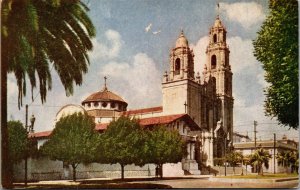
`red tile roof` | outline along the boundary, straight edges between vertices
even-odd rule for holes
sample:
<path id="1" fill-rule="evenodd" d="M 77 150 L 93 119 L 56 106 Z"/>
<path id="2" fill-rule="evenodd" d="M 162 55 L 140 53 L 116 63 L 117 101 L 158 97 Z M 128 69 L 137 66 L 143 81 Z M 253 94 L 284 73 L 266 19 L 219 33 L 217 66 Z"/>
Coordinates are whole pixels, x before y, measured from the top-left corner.
<path id="1" fill-rule="evenodd" d="M 109 123 L 99 123 L 101 124 L 96 124 L 96 125 L 95 129 L 98 130 L 105 130 L 107 127 Z"/>
<path id="2" fill-rule="evenodd" d="M 127 115 L 140 114 L 148 113 L 157 112 L 161 112 L 163 111 L 163 107 L 161 106 L 158 107 L 146 108 L 143 109 L 131 110 L 123 112 L 123 115 Z"/>
<path id="3" fill-rule="evenodd" d="M 143 118 L 139 120 L 140 124 L 143 126 L 149 126 L 163 124 L 168 124 L 179 119 L 183 119 L 184 120 L 188 123 L 191 128 L 195 129 L 199 129 L 199 126 L 191 119 L 189 115 L 185 114 L 177 114 L 173 115 L 170 115 L 154 117 L 147 118 Z M 46 137 L 50 135 L 52 131 L 46 131 L 44 132 L 40 132 L 32 134 L 31 133 L 31 137 L 40 138 Z M 95 130 L 105 130 L 109 124 L 110 123 L 99 123 L 101 124 L 96 124 Z"/>
<path id="4" fill-rule="evenodd" d="M 31 134 L 29 134 L 29 137 L 34 138 L 41 138 L 51 136 L 49 135 L 53 132 L 51 131 L 42 131 L 44 132 L 39 132 Z"/>
<path id="5" fill-rule="evenodd" d="M 82 100 L 82 103 L 98 101 L 116 101 L 125 103 L 127 106 L 127 104 L 121 97 L 110 91 L 105 88 L 105 89 L 101 90 L 103 91 L 96 92 L 87 97 L 83 102 Z"/>
<path id="6" fill-rule="evenodd" d="M 177 114 L 175 115 L 170 115 L 154 117 L 147 118 L 143 118 L 139 120 L 139 123 L 143 126 L 147 126 L 163 124 L 168 124 L 174 121 L 179 119 L 183 119 L 188 123 L 191 128 L 195 129 L 195 128 L 199 129 L 198 125 L 186 114 Z M 105 130 L 107 127 L 109 123 L 103 123 L 99 124 L 96 124 L 96 130 Z"/>
<path id="7" fill-rule="evenodd" d="M 180 118 L 185 115 L 187 114 L 178 114 L 176 115 L 171 115 L 155 117 L 147 118 L 140 119 L 140 124 L 143 126 L 151 125 L 166 124 L 170 123 Z"/>

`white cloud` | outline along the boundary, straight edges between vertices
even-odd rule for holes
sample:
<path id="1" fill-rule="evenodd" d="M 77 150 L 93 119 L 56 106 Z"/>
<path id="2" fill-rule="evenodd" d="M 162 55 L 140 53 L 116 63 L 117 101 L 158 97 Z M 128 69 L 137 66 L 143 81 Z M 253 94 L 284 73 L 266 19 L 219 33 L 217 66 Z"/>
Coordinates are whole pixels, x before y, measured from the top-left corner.
<path id="1" fill-rule="evenodd" d="M 232 21 L 240 23 L 244 28 L 248 29 L 254 25 L 261 22 L 265 19 L 265 15 L 263 11 L 263 7 L 259 4 L 255 2 L 237 2 L 239 3 L 234 3 L 230 4 L 226 3 L 220 3 L 220 11 L 223 11 L 228 19 Z"/>
<path id="2" fill-rule="evenodd" d="M 229 47 L 230 51 L 231 49 L 230 56 L 230 63 L 232 68 L 232 72 L 235 73 L 240 72 L 247 67 L 258 67 L 259 65 L 256 59 L 253 54 L 253 48 L 252 41 L 249 39 L 243 39 L 238 36 L 234 36 L 236 37 L 232 37 L 227 40 Z"/>
<path id="3" fill-rule="evenodd" d="M 270 84 L 267 82 L 266 81 L 264 75 L 265 77 L 265 72 L 261 72 L 261 73 L 257 75 L 257 79 L 259 84 L 264 88 L 268 87 Z"/>
<path id="4" fill-rule="evenodd" d="M 190 44 L 192 45 L 190 45 L 193 50 L 195 55 L 194 60 L 194 66 L 195 73 L 199 72 L 201 76 L 204 68 L 204 66 L 206 63 L 206 55 L 205 51 L 207 46 L 209 42 L 209 37 L 207 36 L 204 37 L 200 38 L 196 44 L 197 45 Z"/>
<path id="5" fill-rule="evenodd" d="M 120 62 L 111 62 L 104 66 L 100 73 L 102 75 L 107 75 L 109 78 L 109 83 L 114 83 L 113 88 L 116 89 L 116 93 L 122 96 L 128 103 L 130 108 L 140 108 L 159 105 L 161 104 L 161 75 L 159 71 L 156 67 L 154 62 L 147 54 L 139 53 L 134 56 L 132 63 Z"/>
<path id="6" fill-rule="evenodd" d="M 117 31 L 113 30 L 110 29 L 105 32 L 106 43 L 102 43 L 99 39 L 93 39 L 92 41 L 94 48 L 92 52 L 90 53 L 90 57 L 93 59 L 100 59 L 102 58 L 107 59 L 111 59 L 117 57 L 118 57 L 121 48 L 123 43 L 121 36 Z"/>

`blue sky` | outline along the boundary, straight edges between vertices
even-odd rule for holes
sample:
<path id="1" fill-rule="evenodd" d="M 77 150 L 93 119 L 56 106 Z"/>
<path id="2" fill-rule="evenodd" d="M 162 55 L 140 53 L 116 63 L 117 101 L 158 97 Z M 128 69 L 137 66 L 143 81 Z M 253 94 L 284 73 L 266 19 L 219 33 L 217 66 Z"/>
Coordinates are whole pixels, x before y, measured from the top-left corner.
<path id="1" fill-rule="evenodd" d="M 253 119 L 258 121 L 258 132 L 257 136 L 263 139 L 272 137 L 275 131 L 280 139 L 284 133 L 297 140 L 298 134 L 294 130 L 286 132 L 288 128 L 276 127 L 276 121 L 264 116 L 263 105 L 264 98 L 263 88 L 267 85 L 263 78 L 264 73 L 261 64 L 257 62 L 253 54 L 252 40 L 256 38 L 257 33 L 268 12 L 268 2 L 264 0 L 251 1 L 179 0 L 133 0 L 129 1 L 121 0 L 84 0 L 90 9 L 89 14 L 97 30 L 97 35 L 93 40 L 94 50 L 89 53 L 91 61 L 89 71 L 84 77 L 84 82 L 82 86 L 75 88 L 74 96 L 66 97 L 64 90 L 54 70 L 52 70 L 53 76 L 53 90 L 47 94 L 47 102 L 42 106 L 37 89 L 34 93 L 35 99 L 33 103 L 30 98 L 30 92 L 23 102 L 29 104 L 29 114 L 35 114 L 37 118 L 35 127 L 36 131 L 52 130 L 53 126 L 53 121 L 58 110 L 65 104 L 78 104 L 91 93 L 101 90 L 103 86 L 103 77 L 108 75 L 108 89 L 122 96 L 128 103 L 130 109 L 142 108 L 161 105 L 162 98 L 161 89 L 161 83 L 163 72 L 169 68 L 169 53 L 182 29 L 195 53 L 195 70 L 201 73 L 206 61 L 205 50 L 207 45 L 209 29 L 213 24 L 217 14 L 217 3 L 220 3 L 220 17 L 228 32 L 227 38 L 230 49 L 230 61 L 233 73 L 233 94 L 235 99 L 234 108 L 234 130 L 251 136 L 253 132 Z M 17 89 L 14 77 L 10 74 L 8 78 L 8 119 L 25 120 L 25 108 L 17 109 Z"/>

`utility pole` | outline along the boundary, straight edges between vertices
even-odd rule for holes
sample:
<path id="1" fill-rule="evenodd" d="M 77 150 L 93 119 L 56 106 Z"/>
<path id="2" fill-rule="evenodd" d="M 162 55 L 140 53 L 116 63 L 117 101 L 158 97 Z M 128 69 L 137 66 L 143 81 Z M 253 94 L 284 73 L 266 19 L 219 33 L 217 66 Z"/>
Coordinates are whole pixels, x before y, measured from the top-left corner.
<path id="1" fill-rule="evenodd" d="M 273 162 L 274 166 L 274 174 L 276 173 L 275 166 L 275 162 L 276 164 L 275 159 L 275 157 L 276 153 L 275 155 L 276 147 L 276 135 L 274 132 L 274 147 L 273 154 L 273 158 L 274 164 Z"/>
<path id="2" fill-rule="evenodd" d="M 254 142 L 255 146 L 255 151 L 256 149 L 256 136 L 257 130 L 256 132 L 257 121 L 254 120 L 254 138 L 255 144 Z"/>
<path id="3" fill-rule="evenodd" d="M 225 144 L 224 145 L 225 149 L 224 156 L 224 162 L 225 166 L 224 170 L 225 168 L 224 173 L 226 177 L 226 171 L 227 173 L 226 169 L 227 170 L 226 166 L 227 168 L 226 164 L 226 160 L 227 162 L 226 158 L 227 144 L 227 137 L 225 137 Z"/>
<path id="4" fill-rule="evenodd" d="M 256 136 L 257 130 L 256 132 L 257 121 L 254 120 L 254 139 L 255 143 L 254 141 L 255 149 L 256 152 L 256 147 L 257 149 L 256 144 Z M 257 164 L 255 168 L 256 171 L 255 172 L 257 171 Z"/>
<path id="5" fill-rule="evenodd" d="M 25 156 L 25 164 L 24 162 L 25 166 L 25 186 L 27 186 L 27 150 L 28 152 L 27 147 L 26 145 Z M 26 104 L 25 109 L 26 107 L 25 122 L 26 133 L 28 136 L 28 131 L 27 133 L 28 129 L 28 104 Z"/>

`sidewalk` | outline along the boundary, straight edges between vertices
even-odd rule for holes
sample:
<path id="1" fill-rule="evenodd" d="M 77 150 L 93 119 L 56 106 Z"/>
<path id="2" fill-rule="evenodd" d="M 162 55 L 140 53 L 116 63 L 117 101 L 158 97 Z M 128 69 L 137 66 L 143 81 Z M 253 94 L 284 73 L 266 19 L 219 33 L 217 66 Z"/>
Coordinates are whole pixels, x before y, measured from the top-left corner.
<path id="1" fill-rule="evenodd" d="M 297 177 L 287 177 L 283 178 L 269 179 L 261 179 L 257 178 L 247 179 L 231 178 L 225 178 L 215 177 L 211 177 L 210 176 L 209 181 L 216 182 L 222 182 L 239 183 L 269 183 L 273 183 L 289 181 L 298 181 L 299 183 L 299 178 Z"/>
<path id="2" fill-rule="evenodd" d="M 93 181 L 97 182 L 101 181 L 105 182 L 117 182 L 121 181 L 126 182 L 137 182 L 152 181 L 171 180 L 191 179 L 207 179 L 213 176 L 211 175 L 186 175 L 188 176 L 169 177 L 165 177 L 162 179 L 153 177 L 153 176 L 147 177 L 149 176 L 141 176 L 129 177 L 125 177 L 123 181 L 119 178 L 97 178 L 81 179 L 77 179 L 76 182 L 75 182 L 71 180 L 56 180 L 42 181 L 34 182 L 30 182 L 27 184 L 31 186 L 40 185 L 64 185 L 69 186 L 82 184 L 80 183 L 84 182 L 88 182 L 92 183 Z M 16 185 L 24 185 L 24 183 L 13 183 Z"/>

